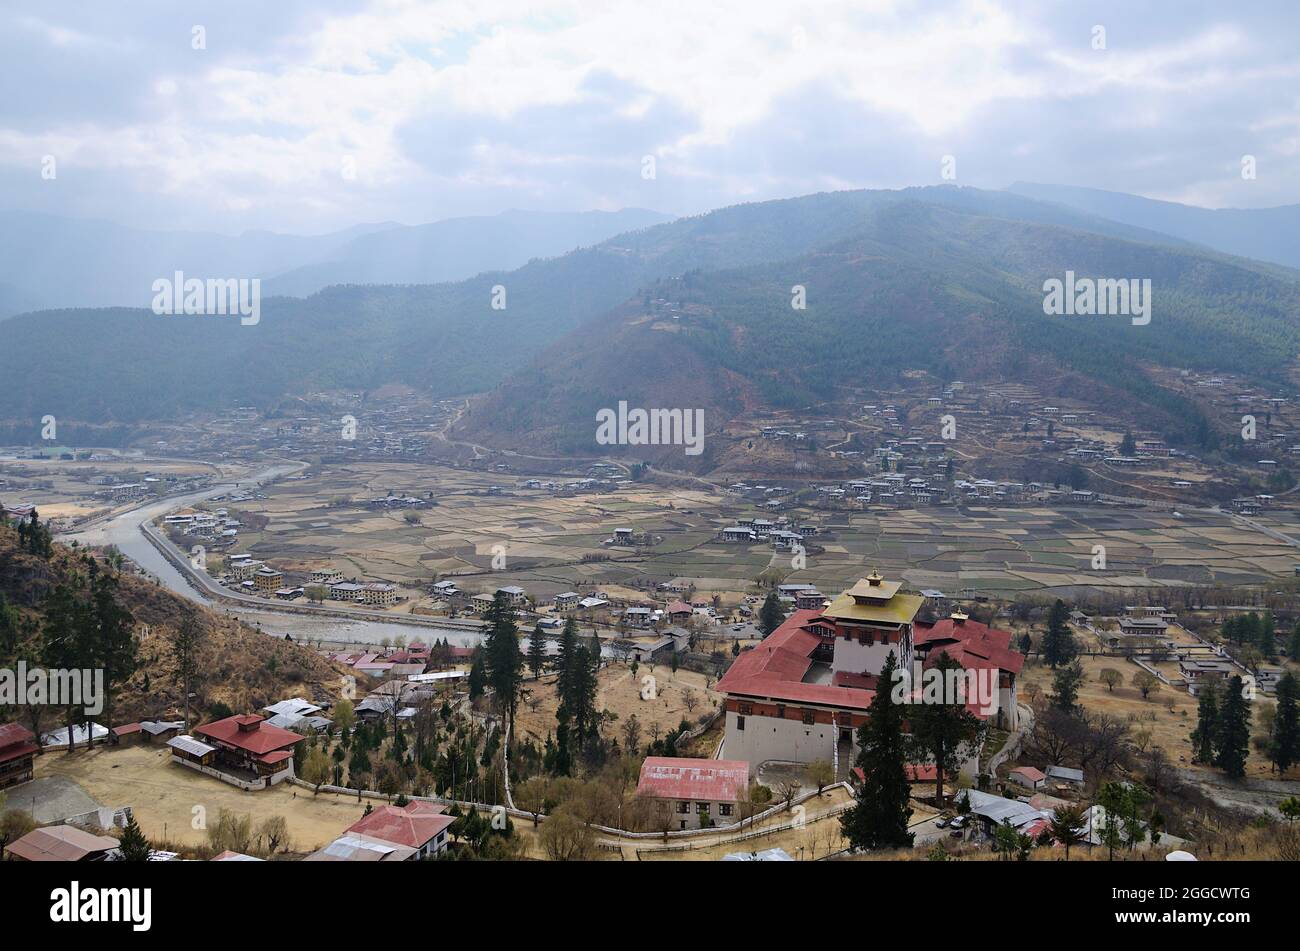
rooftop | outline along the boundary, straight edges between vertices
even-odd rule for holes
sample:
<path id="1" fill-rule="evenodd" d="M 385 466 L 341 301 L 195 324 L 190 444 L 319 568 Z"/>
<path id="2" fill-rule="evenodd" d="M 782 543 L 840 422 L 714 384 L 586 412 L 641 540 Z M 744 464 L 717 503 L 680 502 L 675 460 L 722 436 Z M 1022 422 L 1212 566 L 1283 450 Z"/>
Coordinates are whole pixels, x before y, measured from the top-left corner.
<path id="1" fill-rule="evenodd" d="M 749 765 L 746 761 L 667 757 L 647 757 L 642 765 L 637 790 L 638 795 L 669 799 L 732 802 L 738 801 L 747 793 L 749 780 Z"/>

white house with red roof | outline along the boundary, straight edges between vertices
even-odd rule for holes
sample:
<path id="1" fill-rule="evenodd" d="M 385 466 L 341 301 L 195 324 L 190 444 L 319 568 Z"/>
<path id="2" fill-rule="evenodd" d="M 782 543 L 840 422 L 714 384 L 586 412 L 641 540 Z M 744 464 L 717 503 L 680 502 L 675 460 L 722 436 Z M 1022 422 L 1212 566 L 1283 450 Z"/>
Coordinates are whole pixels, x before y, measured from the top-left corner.
<path id="1" fill-rule="evenodd" d="M 454 817 L 444 814 L 442 805 L 421 801 L 410 801 L 405 806 L 385 805 L 379 806 L 347 828 L 345 834 L 358 835 L 411 850 L 410 854 L 404 856 L 406 861 L 433 857 L 447 850 L 449 843 L 448 829 L 454 821 Z"/>
<path id="2" fill-rule="evenodd" d="M 199 741 L 193 752 L 194 756 L 207 756 L 197 746 L 205 746 L 215 753 L 202 763 L 220 771 L 246 775 L 240 778 L 261 779 L 265 788 L 294 776 L 293 761 L 294 747 L 307 737 L 270 724 L 259 715 L 237 715 L 194 728 L 191 739 Z"/>
<path id="3" fill-rule="evenodd" d="M 678 829 L 692 829 L 710 825 L 727 825 L 739 818 L 737 805 L 748 798 L 749 764 L 742 760 L 717 760 L 671 757 L 647 757 L 642 764 L 637 790 L 637 797 L 659 801 L 668 810 Z"/>

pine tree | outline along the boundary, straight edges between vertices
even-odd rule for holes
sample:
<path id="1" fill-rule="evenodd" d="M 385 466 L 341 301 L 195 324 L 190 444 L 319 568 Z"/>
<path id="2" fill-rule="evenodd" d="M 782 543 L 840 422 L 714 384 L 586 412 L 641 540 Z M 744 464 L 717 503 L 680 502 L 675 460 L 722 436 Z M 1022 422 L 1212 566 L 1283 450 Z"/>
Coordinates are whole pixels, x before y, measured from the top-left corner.
<path id="1" fill-rule="evenodd" d="M 133 628 L 133 616 L 117 599 L 117 579 L 115 574 L 99 569 L 97 560 L 90 563 L 90 590 L 93 630 L 89 635 L 91 662 L 83 666 L 104 670 L 104 692 L 102 718 L 110 725 L 113 721 L 114 702 L 118 686 L 126 681 L 137 669 L 137 644 Z M 88 736 L 88 745 L 93 746 L 93 729 Z"/>
<path id="2" fill-rule="evenodd" d="M 1300 712 L 1297 707 L 1300 700 L 1300 683 L 1293 672 L 1287 672 L 1278 682 L 1276 693 L 1277 706 L 1274 717 L 1271 753 L 1272 763 L 1280 773 L 1284 773 L 1295 763 L 1300 760 Z"/>
<path id="3" fill-rule="evenodd" d="M 867 721 L 857 729 L 859 752 L 855 765 L 863 771 L 863 780 L 857 792 L 856 804 L 840 818 L 844 836 L 855 849 L 910 847 L 914 837 L 907 827 L 913 810 L 909 807 L 910 789 L 906 773 L 906 743 L 903 731 L 903 706 L 893 702 L 892 689 L 898 670 L 895 654 L 891 650 L 880 675 L 879 686 L 869 708 Z"/>
<path id="4" fill-rule="evenodd" d="M 487 675 L 485 666 L 482 656 L 482 650 L 476 652 L 475 656 L 472 662 L 468 677 L 468 683 L 469 699 L 474 700 L 483 695 L 487 681 Z"/>
<path id="5" fill-rule="evenodd" d="M 1261 617 L 1259 627 L 1259 634 L 1258 645 L 1261 652 L 1266 658 L 1275 657 L 1277 653 L 1276 632 L 1276 620 L 1271 610 L 1266 610 Z"/>
<path id="6" fill-rule="evenodd" d="M 1070 847 L 1083 840 L 1086 828 L 1086 821 L 1082 807 L 1075 805 L 1063 805 L 1055 809 L 1049 824 L 1048 831 L 1052 839 L 1064 846 L 1065 858 L 1068 862 Z"/>
<path id="7" fill-rule="evenodd" d="M 765 637 L 775 631 L 784 621 L 784 615 L 777 594 L 773 592 L 769 592 L 760 610 L 759 621 L 759 627 Z"/>
<path id="8" fill-rule="evenodd" d="M 121 861 L 129 861 L 144 862 L 149 860 L 151 849 L 149 842 L 138 825 L 133 814 L 128 814 L 128 820 L 121 836 L 120 843 Z"/>
<path id="9" fill-rule="evenodd" d="M 1288 643 L 1287 654 L 1293 662 L 1300 662 L 1300 622 L 1297 622 Z"/>
<path id="10" fill-rule="evenodd" d="M 530 637 L 527 659 L 529 668 L 535 680 L 539 678 L 544 665 L 546 652 L 545 635 L 539 623 L 534 629 Z"/>
<path id="11" fill-rule="evenodd" d="M 183 693 L 186 730 L 190 725 L 190 695 L 199 672 L 197 658 L 197 653 L 201 636 L 201 629 L 198 623 L 196 611 L 188 605 L 184 610 L 172 642 L 172 653 L 176 667 L 176 677 Z"/>
<path id="12" fill-rule="evenodd" d="M 986 725 L 962 703 L 922 703 L 909 705 L 908 715 L 911 732 L 909 739 L 909 762 L 932 762 L 936 767 L 936 804 L 942 806 L 945 776 L 957 774 L 961 763 L 977 753 L 985 735 Z M 948 671 L 960 669 L 961 665 L 945 653 L 940 655 L 935 667 L 944 681 L 948 680 Z"/>
<path id="13" fill-rule="evenodd" d="M 1073 713 L 1076 707 L 1079 688 L 1084 679 L 1084 671 L 1081 664 L 1077 660 L 1067 666 L 1062 667 L 1055 672 L 1053 679 L 1053 691 L 1050 698 L 1051 706 L 1065 713 Z"/>
<path id="14" fill-rule="evenodd" d="M 522 683 L 523 658 L 520 649 L 514 609 L 509 603 L 505 594 L 498 591 L 491 606 L 484 616 L 490 627 L 483 652 L 486 656 L 485 663 L 486 681 L 492 687 L 506 723 L 512 723 Z"/>
<path id="15" fill-rule="evenodd" d="M 1229 681 L 1219 710 L 1218 727 L 1216 731 L 1216 753 L 1215 764 L 1231 778 L 1242 778 L 1245 774 L 1245 766 L 1249 750 L 1251 712 L 1244 694 L 1242 677 L 1235 675 Z"/>
<path id="16" fill-rule="evenodd" d="M 1190 736 L 1193 749 L 1193 763 L 1208 764 L 1214 762 L 1218 725 L 1218 693 L 1213 685 L 1206 685 L 1199 696 L 1197 725 Z"/>
<path id="17" fill-rule="evenodd" d="M 1069 611 L 1064 602 L 1058 599 L 1050 610 L 1048 621 L 1048 628 L 1041 645 L 1041 653 L 1044 661 L 1054 669 L 1062 665 L 1068 664 L 1078 655 L 1072 632 L 1068 626 Z"/>

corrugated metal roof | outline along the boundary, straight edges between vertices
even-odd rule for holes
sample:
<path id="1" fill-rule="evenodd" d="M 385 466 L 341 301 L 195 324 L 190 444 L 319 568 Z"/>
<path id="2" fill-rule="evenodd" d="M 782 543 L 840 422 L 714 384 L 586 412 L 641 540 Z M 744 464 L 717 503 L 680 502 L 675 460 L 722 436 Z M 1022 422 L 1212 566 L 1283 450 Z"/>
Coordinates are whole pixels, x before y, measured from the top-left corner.
<path id="1" fill-rule="evenodd" d="M 180 735 L 169 740 L 166 745 L 170 747 L 179 749 L 196 756 L 203 756 L 215 752 L 216 748 L 200 741 L 189 735 Z"/>

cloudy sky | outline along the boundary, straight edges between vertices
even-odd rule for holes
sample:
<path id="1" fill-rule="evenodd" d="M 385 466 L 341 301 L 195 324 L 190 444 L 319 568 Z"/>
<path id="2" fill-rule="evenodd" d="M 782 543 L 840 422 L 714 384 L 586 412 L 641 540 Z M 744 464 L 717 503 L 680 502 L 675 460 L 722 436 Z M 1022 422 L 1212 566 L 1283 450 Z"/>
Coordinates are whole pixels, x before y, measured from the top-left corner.
<path id="1" fill-rule="evenodd" d="M 1021 180 L 1085 185 L 1214 207 L 1300 203 L 1300 5 L 1290 0 L 1238 3 L 973 0 L 958 2 L 703 0 L 287 0 L 16 2 L 0 11 L 0 206 L 165 228 L 318 232 L 366 221 L 421 222 L 513 208 L 569 210 L 639 206 L 682 215 L 733 203 L 833 189 L 938 183 L 944 156 L 954 156 L 957 183 L 996 188 Z M 1254 154 L 1258 177 L 1243 181 L 1240 162 Z M 55 178 L 41 177 L 46 156 L 54 156 Z"/>

